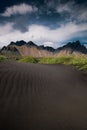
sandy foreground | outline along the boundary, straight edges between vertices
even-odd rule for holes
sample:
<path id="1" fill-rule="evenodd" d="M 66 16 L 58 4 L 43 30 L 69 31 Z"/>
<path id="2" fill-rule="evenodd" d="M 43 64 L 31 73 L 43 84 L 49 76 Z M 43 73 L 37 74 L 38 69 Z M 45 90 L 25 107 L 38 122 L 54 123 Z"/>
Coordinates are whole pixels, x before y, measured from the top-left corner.
<path id="1" fill-rule="evenodd" d="M 0 130 L 53 130 L 83 130 L 87 129 L 87 74 L 84 73 L 76 70 L 76 69 L 70 66 L 58 65 L 50 65 L 28 64 L 24 63 L 8 62 L 3 62 L 5 63 L 0 63 Z"/>

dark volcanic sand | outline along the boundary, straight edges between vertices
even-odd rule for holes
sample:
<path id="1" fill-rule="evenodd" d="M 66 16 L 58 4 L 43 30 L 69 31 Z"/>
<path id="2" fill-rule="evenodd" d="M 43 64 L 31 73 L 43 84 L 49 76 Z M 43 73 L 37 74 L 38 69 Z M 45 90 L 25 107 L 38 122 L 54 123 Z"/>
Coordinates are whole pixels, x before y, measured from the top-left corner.
<path id="1" fill-rule="evenodd" d="M 27 64 L 12 62 L 3 62 L 5 63 L 0 63 L 0 130 L 62 130 L 60 129 L 67 130 L 83 130 L 87 129 L 87 75 L 82 73 L 82 72 L 77 71 L 76 69 L 69 66 L 59 65 L 45 65 L 31 64 Z"/>

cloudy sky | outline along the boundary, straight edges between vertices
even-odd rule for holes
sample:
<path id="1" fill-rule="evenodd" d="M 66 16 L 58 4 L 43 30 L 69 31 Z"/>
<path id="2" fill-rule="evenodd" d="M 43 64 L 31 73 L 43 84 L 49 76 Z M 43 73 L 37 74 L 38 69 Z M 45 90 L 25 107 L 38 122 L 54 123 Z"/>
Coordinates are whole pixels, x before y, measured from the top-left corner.
<path id="1" fill-rule="evenodd" d="M 44 44 L 46 47 L 46 45 L 55 47 L 55 48 L 60 46 L 70 41 L 74 41 L 79 40 L 84 44 L 87 44 L 87 1 L 85 0 L 0 0 L 0 47 L 1 47 L 8 44 L 12 41 L 24 40 L 27 41 L 32 41 L 39 45 Z"/>

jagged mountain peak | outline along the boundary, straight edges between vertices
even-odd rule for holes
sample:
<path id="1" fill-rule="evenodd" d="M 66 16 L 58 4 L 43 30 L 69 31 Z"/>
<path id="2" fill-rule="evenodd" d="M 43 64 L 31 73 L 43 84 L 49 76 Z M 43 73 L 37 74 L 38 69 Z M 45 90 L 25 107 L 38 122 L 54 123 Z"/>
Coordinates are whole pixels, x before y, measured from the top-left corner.
<path id="1" fill-rule="evenodd" d="M 31 46 L 39 47 L 34 43 L 35 42 L 30 41 L 25 45 L 32 47 Z"/>
<path id="2" fill-rule="evenodd" d="M 87 48 L 83 45 L 81 44 L 79 40 L 75 42 L 70 42 L 65 45 L 64 46 L 57 49 L 57 51 L 66 50 L 71 50 L 72 54 L 74 52 L 79 52 L 85 54 L 87 54 Z"/>
<path id="3" fill-rule="evenodd" d="M 14 45 L 21 46 L 26 44 L 26 42 L 22 40 L 21 41 L 11 42 L 10 45 Z"/>
<path id="4" fill-rule="evenodd" d="M 41 45 L 42 46 L 38 46 L 42 49 L 47 50 L 51 52 L 54 52 L 55 50 L 53 47 Z"/>
<path id="5" fill-rule="evenodd" d="M 79 42 L 81 41 L 71 42 L 68 43 L 62 47 L 55 49 L 51 47 L 42 45 L 40 46 L 37 45 L 31 41 L 27 42 L 26 42 L 22 40 L 21 41 L 13 42 L 11 42 L 8 46 L 4 46 L 0 51 L 1 54 L 10 54 L 8 53 L 12 54 L 11 53 L 13 54 L 13 52 L 17 54 L 20 54 L 22 56 L 27 56 L 40 57 L 49 56 L 47 57 L 51 56 L 64 55 L 64 56 L 68 54 L 70 55 L 73 54 L 78 54 L 76 55 L 81 54 L 87 54 L 87 48 L 83 45 Z"/>
<path id="6" fill-rule="evenodd" d="M 70 42 L 65 45 L 77 45 L 77 46 L 81 45 L 80 41 L 78 40 L 79 41 L 71 42 Z"/>
<path id="7" fill-rule="evenodd" d="M 12 42 L 8 45 L 14 45 L 21 46 L 25 45 L 30 46 L 38 46 L 36 44 L 31 41 L 27 42 L 23 41 L 25 40 L 19 40 L 21 41 Z"/>

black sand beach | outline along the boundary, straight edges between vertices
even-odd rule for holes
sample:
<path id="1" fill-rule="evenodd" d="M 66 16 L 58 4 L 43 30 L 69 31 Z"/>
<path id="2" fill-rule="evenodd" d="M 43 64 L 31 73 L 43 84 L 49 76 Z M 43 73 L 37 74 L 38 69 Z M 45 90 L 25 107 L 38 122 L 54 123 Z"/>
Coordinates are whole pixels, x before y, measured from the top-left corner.
<path id="1" fill-rule="evenodd" d="M 67 130 L 83 130 L 87 129 L 87 75 L 84 73 L 76 70 L 74 67 L 61 65 L 50 65 L 28 64 L 24 63 L 8 62 L 3 62 L 5 63 L 0 63 L 0 130 L 62 130 L 60 129 Z"/>

